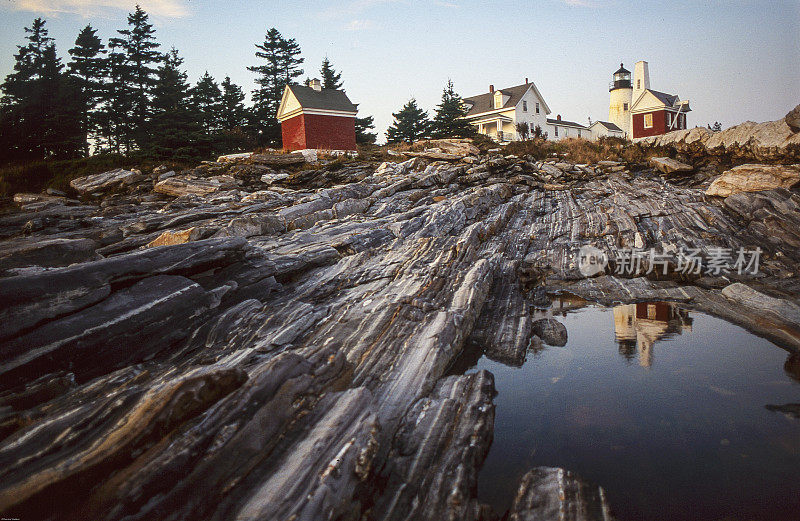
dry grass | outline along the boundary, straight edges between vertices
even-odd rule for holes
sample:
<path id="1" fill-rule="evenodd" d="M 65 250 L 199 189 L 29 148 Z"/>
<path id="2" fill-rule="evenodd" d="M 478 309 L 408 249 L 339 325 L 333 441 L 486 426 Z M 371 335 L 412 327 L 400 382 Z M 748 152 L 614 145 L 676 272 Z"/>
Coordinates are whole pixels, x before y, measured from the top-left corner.
<path id="1" fill-rule="evenodd" d="M 503 152 L 520 156 L 528 155 L 541 160 L 556 157 L 580 164 L 595 164 L 600 161 L 609 160 L 627 163 L 631 165 L 644 164 L 649 158 L 659 155 L 659 151 L 651 149 L 646 150 L 637 144 L 617 138 L 602 138 L 596 141 L 577 138 L 566 138 L 558 141 L 550 141 L 539 139 L 511 142 L 505 148 Z"/>

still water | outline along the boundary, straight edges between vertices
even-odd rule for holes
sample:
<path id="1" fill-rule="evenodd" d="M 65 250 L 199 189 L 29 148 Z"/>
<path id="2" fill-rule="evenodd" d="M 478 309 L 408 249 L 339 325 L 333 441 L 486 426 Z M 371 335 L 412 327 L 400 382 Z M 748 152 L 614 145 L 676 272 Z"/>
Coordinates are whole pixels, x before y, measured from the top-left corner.
<path id="1" fill-rule="evenodd" d="M 475 367 L 493 372 L 497 391 L 494 441 L 479 478 L 479 499 L 492 505 L 500 513 L 509 508 L 520 479 L 532 466 L 562 466 L 603 487 L 618 519 L 800 520 L 800 420 L 787 409 L 775 410 L 775 406 L 800 403 L 800 362 L 773 344 L 723 320 L 663 303 L 645 303 L 607 308 L 588 306 L 555 317 L 567 327 L 568 341 L 565 347 L 541 346 L 529 352 L 523 367 L 509 367 L 482 356 Z"/>

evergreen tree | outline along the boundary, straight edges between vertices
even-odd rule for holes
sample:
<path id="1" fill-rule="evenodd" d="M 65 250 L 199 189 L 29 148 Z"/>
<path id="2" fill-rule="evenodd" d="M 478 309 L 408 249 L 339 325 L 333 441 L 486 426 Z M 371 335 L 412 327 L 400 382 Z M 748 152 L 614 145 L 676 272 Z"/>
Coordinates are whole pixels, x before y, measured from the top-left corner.
<path id="1" fill-rule="evenodd" d="M 78 86 L 62 71 L 64 67 L 56 54 L 56 48 L 45 27 L 45 21 L 37 17 L 30 28 L 26 28 L 28 44 L 18 47 L 13 73 L 9 74 L 0 88 L 0 137 L 3 141 L 3 159 L 39 159 L 76 157 L 82 149 L 81 108 Z"/>
<path id="2" fill-rule="evenodd" d="M 200 120 L 201 126 L 208 132 L 215 132 L 222 128 L 222 92 L 219 86 L 210 74 L 206 71 L 197 83 L 190 91 L 192 109 L 196 112 Z"/>
<path id="3" fill-rule="evenodd" d="M 85 137 L 84 151 L 88 156 L 89 148 L 88 139 L 99 123 L 98 106 L 103 97 L 104 87 L 103 82 L 108 64 L 105 57 L 106 51 L 104 45 L 91 25 L 87 25 L 79 34 L 75 42 L 75 47 L 69 50 L 72 59 L 68 65 L 68 70 L 76 81 L 81 93 L 81 102 L 83 106 L 82 127 Z"/>
<path id="4" fill-rule="evenodd" d="M 327 89 L 341 89 L 343 85 L 341 81 L 341 73 L 338 73 L 333 69 L 327 56 L 323 60 L 320 72 L 322 79 L 322 88 Z"/>
<path id="5" fill-rule="evenodd" d="M 276 115 L 285 86 L 304 73 L 298 66 L 303 62 L 303 58 L 298 58 L 300 51 L 299 47 L 294 39 L 285 39 L 274 27 L 268 30 L 263 44 L 256 44 L 257 51 L 255 56 L 267 62 L 261 65 L 251 66 L 247 69 L 258 74 L 256 81 L 258 87 L 253 93 L 253 119 L 252 124 L 261 134 L 260 144 L 270 143 L 275 144 L 280 140 L 280 130 Z"/>
<path id="6" fill-rule="evenodd" d="M 467 114 L 468 110 L 464 105 L 461 97 L 455 92 L 452 81 L 448 80 L 447 84 L 443 90 L 441 103 L 437 106 L 436 113 L 431 124 L 433 136 L 438 138 L 467 137 L 474 135 L 475 131 L 474 127 L 466 120 L 460 119 Z"/>
<path id="7" fill-rule="evenodd" d="M 107 80 L 102 91 L 101 104 L 98 115 L 98 130 L 101 148 L 118 153 L 132 149 L 132 121 L 133 91 L 130 81 L 131 70 L 128 65 L 126 56 L 119 42 L 112 39 L 109 43 L 110 52 L 107 61 Z"/>
<path id="8" fill-rule="evenodd" d="M 370 129 L 374 130 L 374 120 L 373 116 L 369 116 L 362 118 L 355 118 L 355 122 L 356 142 L 360 144 L 374 144 L 378 135 L 373 132 L 369 132 Z"/>
<path id="9" fill-rule="evenodd" d="M 221 84 L 222 90 L 221 105 L 221 124 L 223 129 L 228 130 L 233 130 L 244 126 L 247 118 L 247 110 L 243 103 L 245 98 L 242 88 L 231 81 L 230 77 L 226 77 Z"/>
<path id="10" fill-rule="evenodd" d="M 131 108 L 129 126 L 134 135 L 127 136 L 126 145 L 130 147 L 132 137 L 141 140 L 145 137 L 139 132 L 145 125 L 150 114 L 150 106 L 151 94 L 156 82 L 156 77 L 158 73 L 157 65 L 162 62 L 163 57 L 156 49 L 161 45 L 155 41 L 155 32 L 147 14 L 138 4 L 133 12 L 126 17 L 130 28 L 116 31 L 122 36 L 110 40 L 110 44 L 117 48 L 121 49 L 125 56 L 124 71 L 130 89 L 118 89 L 118 93 L 130 98 L 129 103 Z"/>
<path id="11" fill-rule="evenodd" d="M 386 131 L 387 141 L 393 143 L 405 141 L 405 142 L 412 143 L 427 136 L 429 129 L 430 123 L 427 112 L 418 107 L 416 100 L 412 98 L 404 106 L 400 111 L 392 114 L 394 118 L 394 123 Z"/>
<path id="12" fill-rule="evenodd" d="M 192 159 L 208 155 L 211 149 L 210 141 L 204 134 L 196 113 L 192 111 L 187 74 L 180 69 L 183 61 L 174 47 L 164 58 L 161 66 L 157 71 L 156 81 L 152 89 L 152 116 L 146 126 L 149 137 L 144 148 L 148 155 L 161 158 Z"/>

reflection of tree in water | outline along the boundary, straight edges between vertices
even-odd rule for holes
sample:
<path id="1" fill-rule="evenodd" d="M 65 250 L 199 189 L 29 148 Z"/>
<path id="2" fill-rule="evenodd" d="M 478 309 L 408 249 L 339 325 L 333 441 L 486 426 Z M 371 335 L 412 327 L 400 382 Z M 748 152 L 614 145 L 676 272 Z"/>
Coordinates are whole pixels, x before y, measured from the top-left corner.
<path id="1" fill-rule="evenodd" d="M 616 306 L 614 310 L 615 334 L 621 356 L 630 361 L 637 357 L 641 366 L 650 367 L 653 362 L 653 347 L 656 342 L 667 339 L 680 334 L 685 330 L 691 331 L 692 320 L 687 311 L 679 308 L 676 304 L 664 302 L 646 302 L 640 303 Z"/>

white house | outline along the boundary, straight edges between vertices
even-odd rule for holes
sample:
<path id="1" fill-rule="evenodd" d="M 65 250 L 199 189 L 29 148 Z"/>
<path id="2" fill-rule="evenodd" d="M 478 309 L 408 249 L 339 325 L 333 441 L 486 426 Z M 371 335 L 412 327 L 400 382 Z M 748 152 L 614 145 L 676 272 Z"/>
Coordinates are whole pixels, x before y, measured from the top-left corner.
<path id="1" fill-rule="evenodd" d="M 589 128 L 581 124 L 572 121 L 562 120 L 560 115 L 557 115 L 556 119 L 552 119 L 548 118 L 546 121 L 547 125 L 548 139 L 553 140 L 560 140 L 566 138 L 575 138 L 592 139 L 592 133 Z"/>
<path id="2" fill-rule="evenodd" d="M 591 131 L 591 139 L 596 140 L 602 137 L 608 137 L 625 138 L 625 131 L 612 122 L 596 121 L 589 128 Z"/>
<path id="3" fill-rule="evenodd" d="M 469 111 L 465 117 L 476 127 L 478 132 L 486 135 L 499 142 L 504 143 L 519 139 L 516 127 L 518 123 L 528 123 L 531 135 L 537 126 L 546 132 L 548 122 L 547 115 L 551 112 L 543 97 L 535 85 L 526 78 L 525 84 L 496 90 L 493 85 L 488 86 L 490 92 L 462 99 Z"/>

